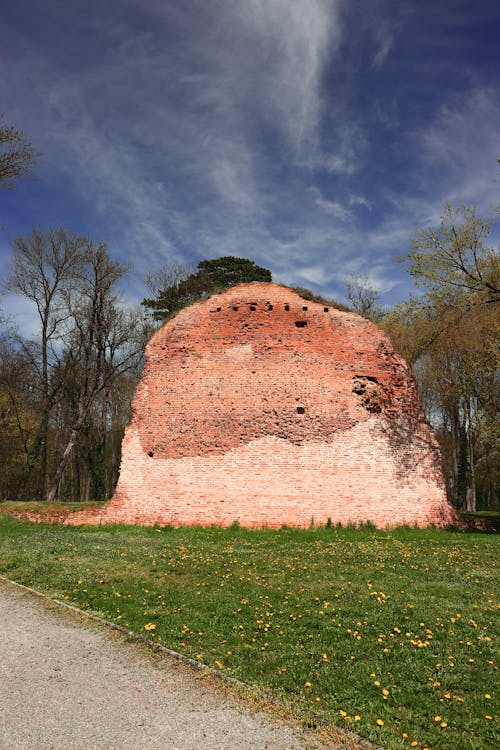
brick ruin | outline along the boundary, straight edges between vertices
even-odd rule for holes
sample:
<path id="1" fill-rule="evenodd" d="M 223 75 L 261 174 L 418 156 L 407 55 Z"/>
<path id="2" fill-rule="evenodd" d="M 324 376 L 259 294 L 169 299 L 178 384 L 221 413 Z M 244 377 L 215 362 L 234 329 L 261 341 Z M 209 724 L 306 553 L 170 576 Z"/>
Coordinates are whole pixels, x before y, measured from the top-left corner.
<path id="1" fill-rule="evenodd" d="M 305 300 L 288 287 L 267 283 L 240 285 L 184 309 L 155 333 L 147 347 L 145 369 L 135 397 L 133 418 L 124 436 L 120 477 L 113 500 L 96 512 L 78 512 L 69 517 L 68 523 L 106 523 L 231 525 L 235 520 L 248 527 L 308 526 L 312 524 L 373 522 L 378 528 L 403 524 L 444 526 L 456 522 L 456 514 L 446 499 L 438 446 L 420 408 L 414 376 L 380 329 L 359 315 Z"/>

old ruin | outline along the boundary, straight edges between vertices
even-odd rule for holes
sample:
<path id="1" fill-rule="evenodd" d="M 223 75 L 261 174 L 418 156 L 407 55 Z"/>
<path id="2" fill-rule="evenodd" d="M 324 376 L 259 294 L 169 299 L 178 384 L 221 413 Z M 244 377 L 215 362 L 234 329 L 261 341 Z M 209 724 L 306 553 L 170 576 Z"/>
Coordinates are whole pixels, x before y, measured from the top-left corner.
<path id="1" fill-rule="evenodd" d="M 455 512 L 447 502 L 437 443 L 420 407 L 414 377 L 382 331 L 364 317 L 303 299 L 290 288 L 269 283 L 239 285 L 184 309 L 157 331 L 147 346 L 145 369 L 135 397 L 133 418 L 124 437 L 120 477 L 113 499 L 99 511 L 73 514 L 69 522 L 229 525 L 236 521 L 250 527 L 308 526 L 313 524 L 371 522 L 380 527 L 408 524 L 445 526 L 456 521 Z"/>

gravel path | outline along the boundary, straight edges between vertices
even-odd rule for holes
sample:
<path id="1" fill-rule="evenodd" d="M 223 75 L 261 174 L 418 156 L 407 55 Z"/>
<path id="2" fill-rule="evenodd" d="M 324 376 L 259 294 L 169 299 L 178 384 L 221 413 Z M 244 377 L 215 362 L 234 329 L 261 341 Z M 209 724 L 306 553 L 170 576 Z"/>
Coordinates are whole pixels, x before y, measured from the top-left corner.
<path id="1" fill-rule="evenodd" d="M 105 628 L 81 623 L 71 614 L 52 605 L 46 605 L 31 594 L 0 581 L 0 750 L 7 750 L 276 750 L 297 750 L 306 748 L 306 741 L 297 730 L 276 723 L 265 714 L 251 712 L 198 676 L 192 669 L 169 658 L 148 657 L 143 651 Z"/>

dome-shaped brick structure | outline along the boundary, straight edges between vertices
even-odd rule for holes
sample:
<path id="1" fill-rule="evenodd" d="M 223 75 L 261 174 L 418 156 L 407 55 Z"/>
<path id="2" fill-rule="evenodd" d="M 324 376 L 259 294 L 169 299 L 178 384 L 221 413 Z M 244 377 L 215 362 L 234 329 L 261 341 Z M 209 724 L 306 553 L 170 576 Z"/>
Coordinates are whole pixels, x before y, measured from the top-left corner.
<path id="1" fill-rule="evenodd" d="M 155 333 L 147 347 L 145 369 L 135 397 L 133 418 L 124 437 L 120 477 L 114 498 L 96 514 L 76 513 L 69 522 L 118 522 L 148 524 L 232 524 L 235 520 L 246 526 L 298 525 L 371 522 L 380 527 L 404 524 L 445 526 L 458 520 L 446 499 L 437 443 L 419 407 L 414 376 L 379 328 L 360 316 L 303 299 L 290 288 L 269 283 L 240 285 L 184 309 Z"/>

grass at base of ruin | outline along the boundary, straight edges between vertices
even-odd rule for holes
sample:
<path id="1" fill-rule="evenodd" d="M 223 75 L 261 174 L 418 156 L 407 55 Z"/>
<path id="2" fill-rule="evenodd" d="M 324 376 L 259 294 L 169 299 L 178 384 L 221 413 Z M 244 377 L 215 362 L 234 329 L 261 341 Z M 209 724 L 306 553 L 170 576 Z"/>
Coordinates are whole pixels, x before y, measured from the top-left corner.
<path id="1" fill-rule="evenodd" d="M 499 702 L 494 636 L 499 624 L 495 588 L 498 577 L 498 538 L 493 535 L 430 530 L 377 531 L 372 529 L 251 530 L 208 528 L 72 527 L 31 524 L 0 514 L 0 574 L 116 622 L 262 690 L 283 701 L 302 720 L 315 716 L 350 730 L 390 750 L 483 750 L 499 747 L 495 709 Z"/>
<path id="2" fill-rule="evenodd" d="M 29 513 L 36 513 L 41 516 L 54 514 L 59 515 L 68 515 L 73 512 L 93 508 L 103 507 L 106 501 L 94 501 L 76 502 L 56 501 L 52 502 L 42 501 L 4 501 L 0 503 L 0 512 Z"/>

